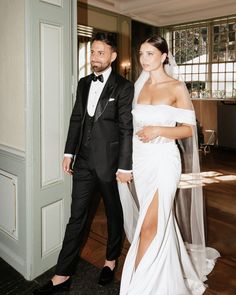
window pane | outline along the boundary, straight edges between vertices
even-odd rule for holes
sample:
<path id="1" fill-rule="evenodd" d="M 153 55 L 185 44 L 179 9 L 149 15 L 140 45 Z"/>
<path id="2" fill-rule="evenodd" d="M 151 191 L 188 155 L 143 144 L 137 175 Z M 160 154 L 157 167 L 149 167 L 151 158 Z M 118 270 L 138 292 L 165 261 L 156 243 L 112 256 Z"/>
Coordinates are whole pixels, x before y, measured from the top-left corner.
<path id="1" fill-rule="evenodd" d="M 233 63 L 227 63 L 226 66 L 226 72 L 232 72 L 233 70 Z"/>
<path id="2" fill-rule="evenodd" d="M 227 72 L 226 75 L 226 81 L 233 81 L 233 73 Z"/>
<path id="3" fill-rule="evenodd" d="M 212 72 L 218 72 L 218 64 L 212 64 Z"/>
<path id="4" fill-rule="evenodd" d="M 224 83 L 220 82 L 218 84 L 218 90 L 224 90 L 224 85 L 225 87 Z"/>
<path id="5" fill-rule="evenodd" d="M 206 79 L 205 74 L 199 74 L 199 80 L 201 81 L 205 81 L 205 77 Z"/>
<path id="6" fill-rule="evenodd" d="M 219 72 L 221 72 L 225 71 L 225 63 L 221 63 L 220 65 L 219 63 Z"/>
<path id="7" fill-rule="evenodd" d="M 212 74 L 212 81 L 217 81 L 218 79 L 218 73 L 214 74 Z"/>
<path id="8" fill-rule="evenodd" d="M 192 66 L 186 66 L 185 69 L 186 73 L 191 73 L 192 69 Z"/>

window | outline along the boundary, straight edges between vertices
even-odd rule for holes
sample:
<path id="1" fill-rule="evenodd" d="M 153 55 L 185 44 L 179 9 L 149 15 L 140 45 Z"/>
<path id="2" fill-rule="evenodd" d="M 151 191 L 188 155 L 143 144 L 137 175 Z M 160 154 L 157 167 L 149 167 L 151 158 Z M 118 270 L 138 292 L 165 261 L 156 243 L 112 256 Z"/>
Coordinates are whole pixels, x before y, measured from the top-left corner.
<path id="1" fill-rule="evenodd" d="M 86 41 L 82 40 L 84 41 L 79 41 L 78 56 L 78 77 L 81 78 L 91 73 L 90 61 L 91 41 Z"/>
<path id="2" fill-rule="evenodd" d="M 77 28 L 78 34 L 78 77 L 79 79 L 91 73 L 90 61 L 91 41 L 93 33 L 93 28 L 88 26 L 78 25 L 78 30 Z"/>
<path id="3" fill-rule="evenodd" d="M 176 26 L 168 29 L 167 37 L 174 56 L 179 67 L 179 71 L 185 82 L 188 88 L 192 98 L 202 98 L 206 97 L 221 98 L 229 98 L 236 97 L 236 47 L 235 43 L 236 27 L 236 18 L 228 18 L 219 20 L 198 23 L 180 26 Z"/>

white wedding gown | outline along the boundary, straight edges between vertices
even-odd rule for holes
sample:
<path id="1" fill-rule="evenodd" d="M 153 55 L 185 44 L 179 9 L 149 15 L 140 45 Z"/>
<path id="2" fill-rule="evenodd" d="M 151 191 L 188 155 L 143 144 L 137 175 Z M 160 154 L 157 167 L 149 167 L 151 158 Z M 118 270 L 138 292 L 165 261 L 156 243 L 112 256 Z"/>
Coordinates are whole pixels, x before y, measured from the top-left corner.
<path id="1" fill-rule="evenodd" d="M 144 143 L 134 134 L 144 126 L 167 126 L 174 127 L 176 122 L 196 125 L 194 110 L 181 109 L 166 105 L 152 105 L 136 104 L 132 112 L 134 123 L 133 150 L 133 173 L 135 186 L 139 204 L 139 211 L 136 229 L 124 265 L 121 282 L 120 295 L 184 295 L 191 294 L 198 295 L 203 294 L 206 287 L 203 283 L 203 279 L 199 277 L 187 251 L 178 227 L 173 210 L 173 204 L 181 174 L 181 162 L 179 150 L 174 140 L 162 137 L 158 137 L 150 142 Z M 158 226 L 156 235 L 144 255 L 136 270 L 135 263 L 139 243 L 140 231 L 149 206 L 156 192 L 158 193 Z M 121 183 L 120 188 L 121 200 L 124 211 L 125 222 L 132 227 L 132 223 L 136 224 L 136 220 L 132 221 L 132 205 L 124 205 L 127 201 L 127 195 L 124 196 Z M 205 274 L 209 273 L 215 264 L 213 262 Z M 218 252 L 214 252 L 213 257 L 219 256 Z"/>

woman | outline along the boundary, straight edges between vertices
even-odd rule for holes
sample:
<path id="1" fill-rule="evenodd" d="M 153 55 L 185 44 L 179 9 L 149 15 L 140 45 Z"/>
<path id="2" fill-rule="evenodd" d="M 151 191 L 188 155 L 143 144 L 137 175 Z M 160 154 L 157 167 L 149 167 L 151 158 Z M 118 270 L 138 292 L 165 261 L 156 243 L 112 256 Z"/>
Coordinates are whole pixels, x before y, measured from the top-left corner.
<path id="1" fill-rule="evenodd" d="M 122 275 L 120 295 L 185 295 L 190 294 L 199 295 L 204 293 L 206 276 L 214 266 L 214 259 L 209 260 L 207 265 L 204 231 L 202 189 L 200 185 L 199 165 L 195 131 L 196 119 L 187 89 L 184 83 L 168 75 L 165 70 L 168 59 L 168 48 L 166 40 L 158 36 L 153 36 L 145 41 L 140 48 L 140 61 L 143 72 L 136 83 L 133 113 L 134 128 L 133 145 L 133 177 L 138 201 L 139 213 L 134 199 L 128 198 L 125 184 L 120 184 L 119 186 L 125 221 L 125 227 L 128 239 L 132 242 L 126 258 Z M 181 189 L 176 194 L 182 172 L 189 173 L 191 188 Z M 219 256 L 218 252 L 212 249 L 211 254 L 212 258 Z M 176 143 L 177 139 L 181 148 L 183 159 L 182 163 L 179 149 Z M 136 223 L 136 215 L 138 211 L 138 219 Z M 134 236 L 132 231 L 135 226 Z"/>

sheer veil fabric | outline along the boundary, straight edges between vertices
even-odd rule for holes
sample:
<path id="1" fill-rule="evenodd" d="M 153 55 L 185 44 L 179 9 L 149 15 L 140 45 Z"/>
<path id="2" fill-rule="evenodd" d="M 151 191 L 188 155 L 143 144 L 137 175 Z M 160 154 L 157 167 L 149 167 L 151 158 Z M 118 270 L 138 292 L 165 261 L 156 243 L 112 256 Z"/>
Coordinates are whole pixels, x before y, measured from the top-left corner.
<path id="1" fill-rule="evenodd" d="M 199 279 L 203 282 L 207 280 L 206 275 L 210 273 L 214 266 L 216 260 L 220 255 L 217 250 L 211 248 L 207 248 L 205 242 L 204 206 L 204 201 L 202 189 L 199 161 L 197 137 L 196 122 L 193 106 L 190 99 L 188 97 L 188 109 L 191 116 L 192 137 L 182 140 L 178 140 L 177 144 L 180 152 L 182 165 L 182 173 L 181 180 L 187 179 L 189 186 L 185 187 L 179 185 L 174 199 L 173 210 L 175 219 L 192 264 L 196 272 Z M 135 189 L 135 179 L 132 185 L 123 184 L 119 183 L 118 185 L 124 216 L 124 227 L 127 238 L 132 244 L 139 215 L 139 206 Z M 149 76 L 148 72 L 143 71 L 139 77 L 135 84 L 135 92 L 133 104 L 133 109 L 136 107 L 139 94 Z M 165 65 L 165 71 L 171 76 L 180 80 L 178 74 L 177 66 L 172 55 L 168 54 L 170 65 Z M 134 130 L 136 129 L 134 120 Z M 126 294 L 133 294 L 132 292 Z"/>

